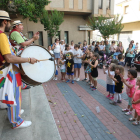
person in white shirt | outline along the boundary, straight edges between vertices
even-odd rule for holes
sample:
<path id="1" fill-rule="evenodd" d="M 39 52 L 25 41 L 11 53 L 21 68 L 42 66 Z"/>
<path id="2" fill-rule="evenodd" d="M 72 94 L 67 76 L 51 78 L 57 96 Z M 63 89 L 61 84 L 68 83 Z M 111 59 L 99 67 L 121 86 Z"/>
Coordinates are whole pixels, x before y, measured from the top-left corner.
<path id="1" fill-rule="evenodd" d="M 50 44 L 48 47 L 48 51 L 50 52 L 52 56 L 54 56 L 54 52 L 52 50 Z"/>
<path id="2" fill-rule="evenodd" d="M 71 43 L 70 48 L 73 52 L 74 50 L 74 41 L 72 40 Z"/>
<path id="3" fill-rule="evenodd" d="M 110 56 L 114 54 L 116 52 L 117 46 L 115 45 L 115 41 L 112 41 L 112 43 L 109 49 L 110 51 Z"/>
<path id="4" fill-rule="evenodd" d="M 65 55 L 70 52 L 73 53 L 73 50 L 69 48 L 71 47 L 67 44 L 65 45 L 65 49 L 64 53 Z M 68 59 L 68 57 L 65 58 Z"/>
<path id="5" fill-rule="evenodd" d="M 80 80 L 79 76 L 80 78 L 80 70 L 83 56 L 83 53 L 81 49 L 78 49 L 81 47 L 77 44 L 76 43 L 74 47 L 75 49 L 73 53 L 74 57 L 74 80 L 78 81 Z M 78 78 L 76 78 L 76 71 L 78 71 Z"/>
<path id="6" fill-rule="evenodd" d="M 57 59 L 58 69 L 59 67 L 60 58 L 61 48 L 59 43 L 59 39 L 55 39 L 55 43 L 53 45 L 52 49 L 54 49 L 54 55 L 56 61 Z"/>
<path id="7" fill-rule="evenodd" d="M 105 46 L 103 41 L 101 41 L 99 47 L 100 48 L 99 55 L 103 56 L 103 55 L 105 51 Z"/>
<path id="8" fill-rule="evenodd" d="M 61 50 L 61 54 L 64 54 L 65 48 L 64 40 L 61 40 L 61 45 L 60 43 Z"/>

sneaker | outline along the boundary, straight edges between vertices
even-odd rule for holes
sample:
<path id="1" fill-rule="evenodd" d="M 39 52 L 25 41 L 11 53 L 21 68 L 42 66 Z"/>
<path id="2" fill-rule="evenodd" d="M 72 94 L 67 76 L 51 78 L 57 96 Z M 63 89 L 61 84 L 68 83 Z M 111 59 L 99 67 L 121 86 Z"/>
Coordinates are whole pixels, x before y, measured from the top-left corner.
<path id="1" fill-rule="evenodd" d="M 130 111 L 128 112 L 126 112 L 125 115 L 131 115 L 133 113 Z"/>
<path id="2" fill-rule="evenodd" d="M 72 84 L 74 84 L 74 80 L 72 80 Z"/>
<path id="3" fill-rule="evenodd" d="M 77 78 L 76 81 L 80 81 L 80 78 Z"/>
<path id="4" fill-rule="evenodd" d="M 22 108 L 20 111 L 20 115 L 21 115 L 25 112 L 24 111 Z"/>
<path id="5" fill-rule="evenodd" d="M 122 103 L 122 101 L 120 100 L 118 100 L 117 103 Z"/>
<path id="6" fill-rule="evenodd" d="M 106 98 L 110 98 L 110 95 L 109 95 L 107 96 L 106 97 Z"/>
<path id="7" fill-rule="evenodd" d="M 76 77 L 72 80 L 76 80 L 77 78 Z"/>
<path id="8" fill-rule="evenodd" d="M 113 96 L 108 99 L 112 100 L 114 99 L 114 98 Z"/>
<path id="9" fill-rule="evenodd" d="M 112 101 L 110 101 L 110 105 L 111 104 L 116 106 L 118 104 L 116 102 Z"/>
<path id="10" fill-rule="evenodd" d="M 69 78 L 66 82 L 66 83 L 70 82 Z"/>
<path id="11" fill-rule="evenodd" d="M 20 88 L 23 90 L 32 88 L 29 86 L 27 84 L 25 88 Z"/>
<path id="12" fill-rule="evenodd" d="M 96 90 L 98 89 L 94 87 L 93 86 L 92 91 Z"/>
<path id="13" fill-rule="evenodd" d="M 81 81 L 86 81 L 88 79 L 86 78 Z"/>
<path id="14" fill-rule="evenodd" d="M 15 129 L 20 128 L 25 128 L 31 126 L 32 122 L 30 121 L 24 121 L 21 125 L 15 128 Z"/>
<path id="15" fill-rule="evenodd" d="M 57 80 L 57 77 L 55 77 L 55 80 Z"/>
<path id="16" fill-rule="evenodd" d="M 90 88 L 95 88 L 95 87 L 91 85 Z"/>
<path id="17" fill-rule="evenodd" d="M 122 112 L 129 112 L 129 109 L 122 109 Z"/>

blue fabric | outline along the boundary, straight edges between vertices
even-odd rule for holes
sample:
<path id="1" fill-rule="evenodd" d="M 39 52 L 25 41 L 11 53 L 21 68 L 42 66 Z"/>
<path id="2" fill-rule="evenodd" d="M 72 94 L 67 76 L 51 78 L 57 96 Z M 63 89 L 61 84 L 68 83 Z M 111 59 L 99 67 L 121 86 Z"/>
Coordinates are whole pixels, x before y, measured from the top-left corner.
<path id="1" fill-rule="evenodd" d="M 115 52 L 113 56 L 113 59 L 116 59 L 116 55 L 117 56 L 122 53 L 118 52 Z"/>
<path id="2" fill-rule="evenodd" d="M 61 72 L 64 73 L 66 72 L 66 69 L 61 69 Z"/>
<path id="3" fill-rule="evenodd" d="M 115 92 L 115 85 L 111 85 L 107 84 L 107 91 L 110 93 L 114 94 Z"/>
<path id="4" fill-rule="evenodd" d="M 81 68 L 81 63 L 74 63 L 74 68 Z"/>
<path id="5" fill-rule="evenodd" d="M 60 53 L 54 53 L 55 58 L 60 58 Z"/>
<path id="6" fill-rule="evenodd" d="M 67 73 L 67 75 L 74 75 L 73 71 L 72 73 Z"/>
<path id="7" fill-rule="evenodd" d="M 132 98 L 128 97 L 128 106 L 129 104 L 132 108 Z"/>
<path id="8" fill-rule="evenodd" d="M 57 69 L 55 75 L 58 75 L 58 71 Z"/>

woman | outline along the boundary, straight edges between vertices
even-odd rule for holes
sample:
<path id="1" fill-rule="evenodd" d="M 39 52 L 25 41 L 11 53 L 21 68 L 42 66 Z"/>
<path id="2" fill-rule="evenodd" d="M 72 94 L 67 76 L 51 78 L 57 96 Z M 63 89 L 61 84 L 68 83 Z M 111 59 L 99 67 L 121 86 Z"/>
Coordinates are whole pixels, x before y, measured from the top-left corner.
<path id="1" fill-rule="evenodd" d="M 93 52 L 95 47 L 95 41 L 93 41 L 91 46 L 89 46 L 89 50 Z"/>
<path id="2" fill-rule="evenodd" d="M 61 48 L 59 43 L 59 39 L 55 39 L 55 43 L 53 45 L 52 49 L 54 49 L 54 55 L 56 62 L 57 60 L 57 65 L 59 65 L 60 58 Z M 59 69 L 59 66 L 58 67 Z"/>
<path id="3" fill-rule="evenodd" d="M 74 41 L 72 40 L 71 43 L 70 48 L 73 52 L 74 50 Z"/>
<path id="4" fill-rule="evenodd" d="M 114 54 L 116 51 L 117 46 L 115 45 L 115 41 L 112 41 L 111 44 L 110 49 L 109 47 L 110 52 L 109 56 L 110 54 L 110 56 Z"/>
<path id="5" fill-rule="evenodd" d="M 95 49 L 94 47 L 94 52 L 99 53 L 100 49 L 99 46 L 99 42 L 96 42 Z"/>
<path id="6" fill-rule="evenodd" d="M 124 49 L 122 45 L 122 42 L 120 40 L 118 47 L 117 45 L 116 51 L 113 56 L 113 59 L 116 59 L 116 55 L 117 57 L 118 55 L 123 53 Z"/>
<path id="7" fill-rule="evenodd" d="M 132 59 L 134 56 L 133 51 L 134 53 L 134 49 L 132 47 L 134 46 L 131 44 L 129 44 L 129 47 L 126 52 L 125 65 L 128 61 L 128 67 L 129 65 L 131 69 L 131 63 Z"/>
<path id="8" fill-rule="evenodd" d="M 87 41 L 85 39 L 83 43 L 83 48 L 82 49 L 84 54 L 87 48 L 88 48 L 87 43 Z"/>

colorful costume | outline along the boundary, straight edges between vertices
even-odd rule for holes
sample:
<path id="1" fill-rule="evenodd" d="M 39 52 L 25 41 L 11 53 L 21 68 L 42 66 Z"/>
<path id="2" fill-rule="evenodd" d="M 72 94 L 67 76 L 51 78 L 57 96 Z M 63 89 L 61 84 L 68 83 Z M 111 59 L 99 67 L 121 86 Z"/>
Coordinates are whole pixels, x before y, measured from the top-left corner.
<path id="1" fill-rule="evenodd" d="M 1 100 L 2 102 L 7 104 L 8 108 L 7 111 L 8 109 L 8 116 L 9 120 L 12 125 L 13 128 L 20 126 L 23 122 L 23 120 L 20 116 L 21 104 L 21 77 L 20 73 L 13 71 L 11 67 L 9 71 L 8 69 L 7 77 L 12 84 L 13 88 L 8 83 L 8 88 L 9 86 L 13 89 L 13 93 L 10 89 L 8 90 L 12 92 L 7 96 L 6 97 L 7 93 L 5 91 L 5 100 Z M 8 43 L 8 39 L 6 35 L 1 31 L 0 32 L 0 54 L 1 52 L 0 57 L 0 65 L 1 71 L 5 66 L 5 60 L 3 56 L 7 54 L 9 54 L 16 55 L 12 52 L 12 48 L 10 52 L 10 43 Z M 0 83 L 1 86 L 0 87 L 1 88 L 5 87 L 7 83 L 6 84 L 6 79 L 4 82 L 1 78 Z M 11 96 L 13 96 L 15 101 L 15 105 L 13 102 L 7 102 L 10 100 L 7 98 Z M 16 63 L 15 65 L 18 67 L 18 66 Z"/>

